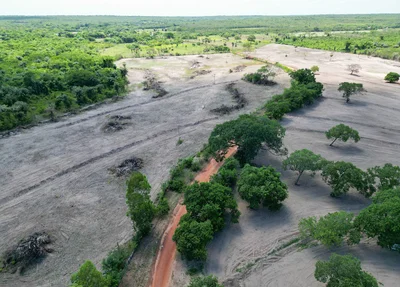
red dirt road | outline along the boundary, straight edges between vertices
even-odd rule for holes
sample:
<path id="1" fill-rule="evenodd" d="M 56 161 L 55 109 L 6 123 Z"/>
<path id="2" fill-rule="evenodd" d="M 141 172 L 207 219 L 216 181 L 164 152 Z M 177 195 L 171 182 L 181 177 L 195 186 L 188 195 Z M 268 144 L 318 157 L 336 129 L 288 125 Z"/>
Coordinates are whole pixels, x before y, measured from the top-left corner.
<path id="1" fill-rule="evenodd" d="M 158 253 L 153 274 L 153 278 L 152 282 L 151 287 L 168 287 L 171 278 L 173 265 L 175 259 L 176 253 L 176 245 L 172 238 L 182 216 L 187 213 L 185 205 L 178 204 L 174 211 L 174 215 L 170 224 L 164 234 L 162 240 L 161 246 Z M 212 175 L 216 174 L 220 167 L 222 166 L 223 162 L 216 162 L 215 159 L 211 159 L 207 166 L 195 177 L 195 181 L 202 182 L 208 182 Z M 236 152 L 237 148 L 233 147 L 227 152 L 226 158 L 230 157 Z"/>

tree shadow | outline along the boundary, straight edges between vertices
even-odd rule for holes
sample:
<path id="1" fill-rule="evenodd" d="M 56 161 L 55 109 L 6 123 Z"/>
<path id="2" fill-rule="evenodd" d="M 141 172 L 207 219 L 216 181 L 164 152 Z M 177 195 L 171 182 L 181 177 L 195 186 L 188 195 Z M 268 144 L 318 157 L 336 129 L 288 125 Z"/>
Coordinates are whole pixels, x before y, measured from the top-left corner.
<path id="1" fill-rule="evenodd" d="M 330 151 L 336 154 L 341 155 L 351 156 L 364 154 L 366 152 L 362 149 L 354 145 L 349 145 L 343 146 L 339 145 L 342 144 L 339 142 L 337 142 L 332 146 L 327 145 Z M 347 143 L 342 143 L 345 144 Z"/>

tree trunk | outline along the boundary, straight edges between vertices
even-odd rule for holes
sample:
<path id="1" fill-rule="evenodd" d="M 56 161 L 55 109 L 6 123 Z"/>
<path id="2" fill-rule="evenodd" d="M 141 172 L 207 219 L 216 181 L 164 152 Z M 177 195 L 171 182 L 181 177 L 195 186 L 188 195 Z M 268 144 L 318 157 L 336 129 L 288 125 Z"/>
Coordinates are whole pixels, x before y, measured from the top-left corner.
<path id="1" fill-rule="evenodd" d="M 329 145 L 332 146 L 338 138 L 333 139 L 335 140 Z"/>
<path id="2" fill-rule="evenodd" d="M 295 183 L 295 185 L 300 185 L 298 183 L 300 178 L 304 171 L 300 171 L 302 172 L 299 172 L 299 175 Z"/>

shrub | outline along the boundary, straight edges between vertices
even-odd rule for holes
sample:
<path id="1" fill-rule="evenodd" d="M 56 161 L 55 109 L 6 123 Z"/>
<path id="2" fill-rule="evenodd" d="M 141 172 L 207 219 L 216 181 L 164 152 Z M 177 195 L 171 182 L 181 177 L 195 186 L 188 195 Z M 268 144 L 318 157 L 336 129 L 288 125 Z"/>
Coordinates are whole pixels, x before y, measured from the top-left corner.
<path id="1" fill-rule="evenodd" d="M 391 72 L 389 73 L 385 76 L 385 81 L 386 81 L 390 83 L 394 83 L 398 81 L 399 81 L 400 77 L 399 73 Z"/>
<path id="2" fill-rule="evenodd" d="M 189 287 L 224 287 L 218 283 L 218 279 L 214 276 L 210 275 L 208 276 L 196 277 L 192 278 L 188 286 Z"/>
<path id="3" fill-rule="evenodd" d="M 92 262 L 88 260 L 81 266 L 78 272 L 73 274 L 71 277 L 71 283 L 76 285 L 73 286 L 88 287 L 109 287 L 109 283 L 107 279 L 103 276 L 101 272 L 97 270 L 95 266 Z"/>

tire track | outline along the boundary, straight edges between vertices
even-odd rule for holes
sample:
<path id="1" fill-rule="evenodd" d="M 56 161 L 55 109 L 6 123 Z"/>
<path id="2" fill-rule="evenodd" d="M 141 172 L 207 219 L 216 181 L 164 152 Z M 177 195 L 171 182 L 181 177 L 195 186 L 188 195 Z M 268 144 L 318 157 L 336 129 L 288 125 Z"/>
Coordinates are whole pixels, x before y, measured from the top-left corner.
<path id="1" fill-rule="evenodd" d="M 355 121 L 347 120 L 340 120 L 328 118 L 320 117 L 316 116 L 312 116 L 300 115 L 299 116 L 293 115 L 289 115 L 288 118 L 303 118 L 310 119 L 321 120 L 330 121 L 338 123 L 345 123 L 356 124 L 362 126 L 364 126 L 370 128 L 374 128 L 386 130 L 398 133 L 400 133 L 400 129 L 389 128 L 387 127 L 369 124 L 359 122 Z"/>
<path id="2" fill-rule="evenodd" d="M 67 174 L 75 171 L 83 167 L 122 151 L 156 138 L 169 133 L 176 132 L 183 128 L 193 127 L 198 125 L 218 119 L 220 117 L 212 117 L 192 123 L 185 124 L 177 127 L 159 132 L 140 140 L 132 142 L 123 146 L 113 149 L 107 152 L 94 157 L 72 166 L 57 173 L 33 185 L 23 189 L 19 191 L 12 195 L 6 197 L 0 200 L 0 204 L 3 204 L 11 200 L 19 197 L 54 180 Z"/>
<path id="3" fill-rule="evenodd" d="M 240 80 L 235 80 L 237 81 L 227 81 L 214 84 L 211 84 L 200 86 L 195 87 L 187 89 L 162 97 L 154 99 L 140 103 L 131 105 L 129 105 L 111 110 L 105 111 L 85 118 L 67 123 L 54 127 L 57 129 L 70 126 L 87 121 L 94 118 L 105 115 L 115 112 L 132 108 L 143 106 L 160 101 L 167 99 L 192 91 L 206 88 L 211 87 L 217 85 L 221 85 L 238 82 Z"/>
<path id="4" fill-rule="evenodd" d="M 304 132 L 317 133 L 321 134 L 325 134 L 326 131 L 317 130 L 311 129 L 307 129 L 291 127 L 285 127 L 286 130 L 290 130 Z M 368 140 L 385 144 L 396 146 L 400 146 L 400 143 L 393 142 L 376 139 L 367 137 L 361 137 L 359 138 Z"/>

